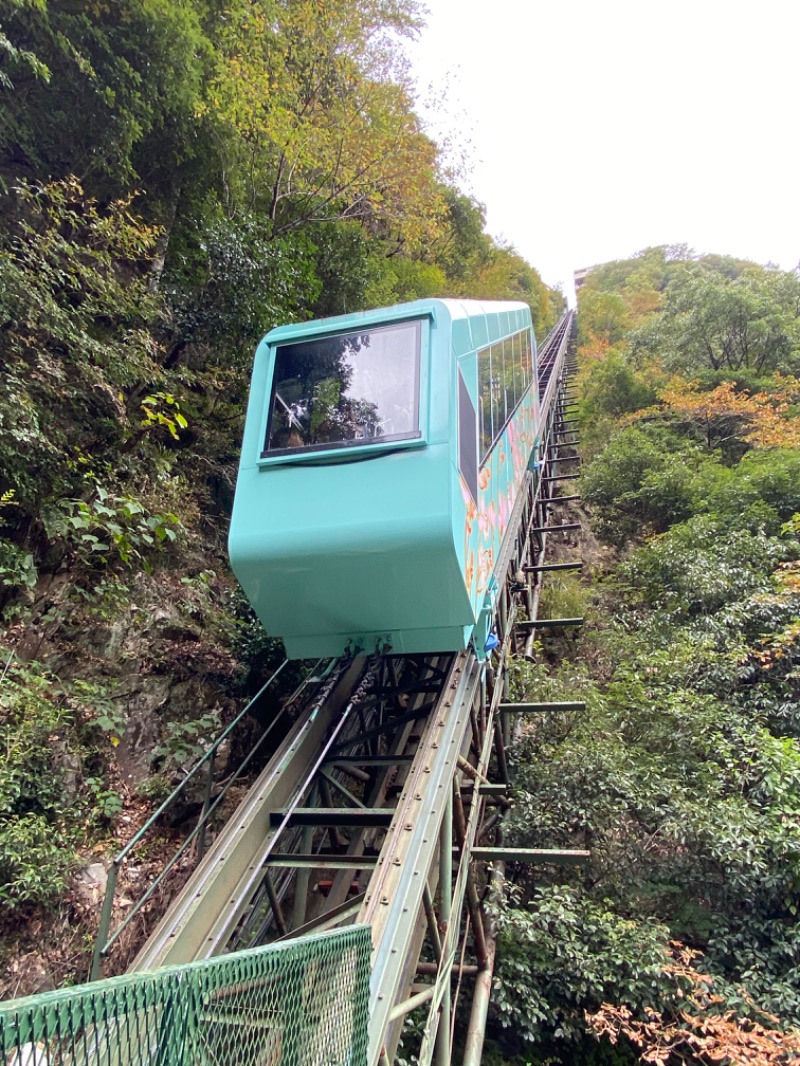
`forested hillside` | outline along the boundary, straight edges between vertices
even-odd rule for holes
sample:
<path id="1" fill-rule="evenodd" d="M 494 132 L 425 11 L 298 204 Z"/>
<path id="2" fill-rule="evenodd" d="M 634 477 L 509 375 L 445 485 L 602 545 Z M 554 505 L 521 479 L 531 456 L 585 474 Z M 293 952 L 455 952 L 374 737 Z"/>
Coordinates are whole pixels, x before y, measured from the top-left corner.
<path id="1" fill-rule="evenodd" d="M 253 621 L 229 573 L 224 549 L 252 354 L 260 337 L 275 324 L 437 295 L 527 300 L 540 335 L 555 321 L 563 301 L 521 257 L 485 234 L 483 207 L 462 191 L 419 119 L 401 45 L 423 25 L 417 0 L 96 0 L 0 0 L 0 360 L 0 648 L 0 962 L 4 997 L 84 978 L 98 910 L 97 885 L 79 871 L 105 863 L 254 689 L 279 650 Z M 146 880 L 147 865 L 126 875 Z"/>
<path id="2" fill-rule="evenodd" d="M 281 650 L 254 622 L 228 570 L 225 546 L 251 358 L 258 340 L 272 325 L 433 295 L 526 299 L 540 338 L 562 310 L 562 300 L 521 257 L 485 234 L 483 207 L 464 192 L 417 116 L 402 44 L 423 26 L 417 0 L 0 0 L 0 904 L 0 996 L 5 998 L 85 978 L 100 890 L 85 870 L 104 866 L 258 686 Z M 542 603 L 552 616 L 588 616 L 581 637 L 545 640 L 535 662 L 515 665 L 516 696 L 586 701 L 586 711 L 553 713 L 527 731 L 513 753 L 517 790 L 507 840 L 518 845 L 591 849 L 587 868 L 530 881 L 517 869 L 503 906 L 490 1061 L 522 1063 L 784 1063 L 800 1056 L 800 327 L 800 279 L 793 273 L 671 246 L 594 269 L 579 296 L 584 579 L 549 579 Z M 187 831 L 178 818 L 124 877 L 118 906 L 158 868 L 164 848 Z M 249 743 L 244 733 L 225 749 L 231 762 Z M 566 558 L 576 555 L 579 540 L 560 533 Z"/>
<path id="3" fill-rule="evenodd" d="M 584 580 L 550 580 L 544 596 L 553 616 L 588 615 L 581 639 L 545 642 L 537 665 L 518 665 L 518 695 L 586 701 L 585 712 L 551 714 L 526 733 L 517 751 L 512 841 L 534 847 L 589 848 L 593 856 L 585 871 L 530 882 L 520 873 L 500 916 L 502 951 L 495 1021 L 506 1062 L 611 1062 L 772 1063 L 794 1061 L 800 1054 L 800 745 L 800 279 L 797 274 L 679 248 L 658 248 L 594 269 L 578 295 Z"/>

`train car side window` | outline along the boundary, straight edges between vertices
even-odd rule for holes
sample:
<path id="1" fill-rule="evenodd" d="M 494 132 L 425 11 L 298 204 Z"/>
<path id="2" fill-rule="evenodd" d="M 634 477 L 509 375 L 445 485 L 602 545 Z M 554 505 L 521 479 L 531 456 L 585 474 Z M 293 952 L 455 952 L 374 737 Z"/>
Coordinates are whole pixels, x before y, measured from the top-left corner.
<path id="1" fill-rule="evenodd" d="M 393 325 L 277 346 L 275 355 L 269 420 L 263 456 L 414 439 L 421 436 L 419 418 L 421 322 L 417 320 Z"/>
<path id="2" fill-rule="evenodd" d="M 529 332 L 527 330 L 522 333 L 522 359 L 525 375 L 526 383 L 530 384 L 533 378 L 533 370 L 531 356 L 531 345 Z"/>
<path id="3" fill-rule="evenodd" d="M 492 374 L 490 348 L 484 348 L 478 354 L 479 376 L 479 402 L 481 417 L 481 455 L 485 456 L 490 449 L 494 438 L 492 415 Z"/>
<path id="4" fill-rule="evenodd" d="M 517 333 L 512 337 L 514 370 L 515 380 L 515 391 L 518 402 L 523 395 L 527 385 L 522 362 L 521 347 L 521 334 Z"/>
<path id="5" fill-rule="evenodd" d="M 458 374 L 458 417 L 459 439 L 459 468 L 473 499 L 477 504 L 478 496 L 478 446 L 476 413 L 466 384 L 460 370 Z"/>
<path id="6" fill-rule="evenodd" d="M 491 367 L 491 390 L 493 441 L 506 421 L 504 379 L 503 372 L 502 349 L 501 345 L 495 344 L 490 347 Z"/>
<path id="7" fill-rule="evenodd" d="M 503 341 L 507 406 L 507 418 L 511 414 L 521 396 L 521 392 L 518 388 L 517 381 L 518 373 L 514 356 L 513 338 L 510 337 Z"/>
<path id="8" fill-rule="evenodd" d="M 503 429 L 524 397 L 533 380 L 532 352 L 530 330 L 522 330 L 501 341 L 478 351 L 479 394 L 478 398 L 481 463 L 485 460 Z"/>

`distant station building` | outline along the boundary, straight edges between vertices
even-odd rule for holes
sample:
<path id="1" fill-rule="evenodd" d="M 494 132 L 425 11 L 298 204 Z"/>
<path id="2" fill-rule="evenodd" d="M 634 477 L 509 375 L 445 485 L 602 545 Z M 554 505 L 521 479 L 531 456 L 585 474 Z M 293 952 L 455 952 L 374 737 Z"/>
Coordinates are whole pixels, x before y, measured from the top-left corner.
<path id="1" fill-rule="evenodd" d="M 574 271 L 574 286 L 576 295 L 592 270 L 596 269 L 595 265 L 590 267 L 582 268 Z"/>

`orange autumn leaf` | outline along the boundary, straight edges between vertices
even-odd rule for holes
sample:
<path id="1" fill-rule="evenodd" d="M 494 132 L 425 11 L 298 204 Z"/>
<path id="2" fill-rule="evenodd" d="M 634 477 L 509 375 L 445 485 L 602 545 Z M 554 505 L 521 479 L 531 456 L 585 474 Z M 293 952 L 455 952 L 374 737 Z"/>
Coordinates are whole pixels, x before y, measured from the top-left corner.
<path id="1" fill-rule="evenodd" d="M 672 943 L 673 959 L 665 965 L 665 970 L 684 991 L 687 1008 L 670 1015 L 646 1008 L 644 1018 L 637 1017 L 626 1005 L 603 1003 L 599 1010 L 585 1015 L 588 1025 L 598 1038 L 606 1037 L 613 1046 L 623 1036 L 638 1049 L 641 1062 L 662 1066 L 679 1061 L 705 1065 L 720 1064 L 727 1066 L 777 1066 L 800 1060 L 800 1032 L 793 1030 L 784 1031 L 778 1028 L 780 1020 L 756 1007 L 742 988 L 739 992 L 761 1018 L 744 1017 L 729 1009 L 725 1011 L 722 997 L 712 994 L 713 979 L 695 969 L 695 952 L 685 953 L 680 945 Z"/>
<path id="2" fill-rule="evenodd" d="M 800 447 L 800 418 L 794 409 L 800 400 L 800 379 L 776 376 L 776 387 L 772 392 L 749 393 L 736 390 L 733 383 L 725 381 L 710 391 L 702 391 L 697 383 L 674 377 L 659 393 L 659 404 L 635 413 L 624 420 L 628 424 L 656 416 L 671 415 L 679 419 L 697 423 L 709 430 L 732 422 L 737 424 L 734 432 L 729 432 L 728 436 L 739 436 L 756 448 Z"/>

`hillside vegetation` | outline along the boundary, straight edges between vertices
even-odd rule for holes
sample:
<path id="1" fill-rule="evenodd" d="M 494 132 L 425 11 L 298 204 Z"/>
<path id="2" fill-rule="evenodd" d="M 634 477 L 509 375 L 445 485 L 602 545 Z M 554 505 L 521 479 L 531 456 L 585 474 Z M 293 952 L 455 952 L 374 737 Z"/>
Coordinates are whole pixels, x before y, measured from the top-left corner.
<path id="1" fill-rule="evenodd" d="M 521 869 L 499 919 L 503 946 L 496 1021 L 513 1062 L 616 1062 L 765 1063 L 794 1061 L 800 1053 L 800 820 L 800 277 L 720 256 L 694 256 L 685 248 L 657 248 L 593 270 L 579 296 L 584 581 L 552 581 L 546 594 L 554 616 L 588 614 L 579 644 L 548 643 L 537 665 L 518 666 L 517 695 L 586 701 L 586 712 L 551 714 L 526 732 L 516 751 L 517 798 L 512 815 L 512 842 L 535 847 L 589 848 L 593 857 L 584 871 L 528 880 Z M 587 1043 L 586 1033 L 603 1034 L 602 1044 Z"/>
<path id="2" fill-rule="evenodd" d="M 1 0 L 0 10 L 0 361 L 0 675 L 0 963 L 6 963 L 5 997 L 85 977 L 98 900 L 75 879 L 79 867 L 106 862 L 256 686 L 281 650 L 253 621 L 228 571 L 224 550 L 252 355 L 258 341 L 273 325 L 436 295 L 527 300 L 540 335 L 555 321 L 563 301 L 520 256 L 484 233 L 484 208 L 463 192 L 418 118 L 401 45 L 423 25 L 417 0 L 91 0 Z M 157 852 L 128 876 L 143 881 L 159 862 Z"/>

